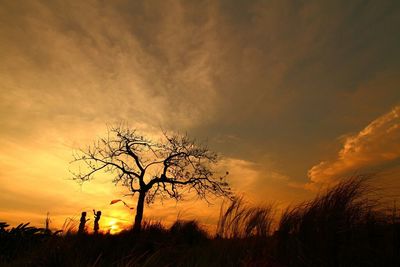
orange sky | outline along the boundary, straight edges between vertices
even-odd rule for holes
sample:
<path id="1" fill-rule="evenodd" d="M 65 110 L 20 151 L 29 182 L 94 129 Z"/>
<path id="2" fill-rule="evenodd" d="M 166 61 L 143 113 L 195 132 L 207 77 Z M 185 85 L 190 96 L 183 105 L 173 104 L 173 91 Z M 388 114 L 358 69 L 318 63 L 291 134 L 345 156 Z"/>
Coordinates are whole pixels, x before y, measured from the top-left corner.
<path id="1" fill-rule="evenodd" d="M 246 196 L 253 203 L 273 202 L 282 207 L 312 197 L 321 185 L 332 183 L 341 177 L 363 172 L 378 172 L 377 182 L 397 192 L 400 161 L 400 38 L 397 32 L 400 25 L 400 9 L 398 1 L 353 2 L 343 1 L 293 3 L 289 1 L 142 1 L 2 1 L 0 12 L 0 220 L 15 224 L 29 221 L 41 227 L 49 211 L 53 227 L 60 228 L 67 218 L 78 218 L 82 211 L 103 210 L 102 226 L 106 228 L 113 224 L 128 225 L 133 221 L 133 214 L 119 203 L 110 207 L 109 202 L 122 196 L 126 189 L 113 186 L 110 176 L 102 175 L 81 187 L 71 179 L 69 168 L 73 150 L 84 146 L 106 133 L 106 125 L 123 121 L 150 136 L 158 136 L 161 129 L 173 132 L 182 132 L 208 142 L 210 148 L 223 156 L 221 165 L 230 172 L 229 178 L 235 191 Z M 215 225 L 221 201 L 214 201 L 214 205 L 190 200 L 180 203 L 168 202 L 145 208 L 145 217 L 170 222 L 178 218 L 197 219 L 204 224 Z M 134 199 L 126 198 L 127 202 L 134 206 Z"/>

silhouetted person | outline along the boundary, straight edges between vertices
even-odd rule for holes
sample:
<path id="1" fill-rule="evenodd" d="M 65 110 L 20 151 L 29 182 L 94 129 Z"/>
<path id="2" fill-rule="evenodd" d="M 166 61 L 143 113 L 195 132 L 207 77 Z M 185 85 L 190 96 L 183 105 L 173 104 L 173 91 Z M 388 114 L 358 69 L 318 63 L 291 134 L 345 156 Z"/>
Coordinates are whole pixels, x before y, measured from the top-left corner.
<path id="1" fill-rule="evenodd" d="M 94 210 L 93 209 L 94 215 L 94 233 L 97 234 L 99 229 L 99 222 L 101 215 L 101 211 L 97 211 L 97 212 Z"/>
<path id="2" fill-rule="evenodd" d="M 45 234 L 51 234 L 51 231 L 49 227 L 51 222 L 51 220 L 49 216 L 49 212 L 47 212 L 47 216 L 45 222 Z"/>
<path id="3" fill-rule="evenodd" d="M 82 212 L 80 220 L 79 228 L 78 230 L 78 234 L 84 234 L 85 232 L 85 225 L 88 220 L 89 222 L 89 219 L 86 219 L 87 212 L 86 214 L 86 212 Z"/>

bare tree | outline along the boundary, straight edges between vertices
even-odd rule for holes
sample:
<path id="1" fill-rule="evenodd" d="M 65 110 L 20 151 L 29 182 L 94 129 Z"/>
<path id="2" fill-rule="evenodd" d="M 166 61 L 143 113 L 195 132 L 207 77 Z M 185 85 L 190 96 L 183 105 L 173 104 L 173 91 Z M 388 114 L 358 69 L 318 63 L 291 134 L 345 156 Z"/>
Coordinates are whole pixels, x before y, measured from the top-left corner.
<path id="1" fill-rule="evenodd" d="M 133 196 L 138 193 L 136 213 L 134 224 L 134 230 L 140 230 L 143 216 L 144 203 L 152 204 L 157 197 L 181 200 L 183 194 L 193 192 L 202 199 L 207 200 L 208 195 L 231 197 L 231 190 L 225 180 L 226 175 L 217 178 L 213 170 L 218 159 L 217 155 L 206 147 L 199 144 L 185 135 L 178 135 L 168 136 L 165 132 L 161 141 L 154 141 L 144 137 L 135 130 L 120 126 L 109 128 L 107 137 L 99 139 L 92 145 L 75 153 L 73 162 L 79 162 L 86 167 L 84 171 L 73 172 L 73 179 L 82 182 L 91 180 L 94 174 L 103 171 L 114 174 L 113 182 L 127 187 L 130 191 L 129 195 Z"/>

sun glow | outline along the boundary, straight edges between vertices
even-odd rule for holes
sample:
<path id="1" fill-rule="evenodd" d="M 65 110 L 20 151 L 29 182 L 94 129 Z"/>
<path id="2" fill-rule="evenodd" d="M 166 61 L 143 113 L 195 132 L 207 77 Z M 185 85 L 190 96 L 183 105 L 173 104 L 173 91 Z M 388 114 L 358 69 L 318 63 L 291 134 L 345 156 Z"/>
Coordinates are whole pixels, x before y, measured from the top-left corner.
<path id="1" fill-rule="evenodd" d="M 117 220 L 111 220 L 108 224 L 108 230 L 110 234 L 116 234 L 122 231 L 124 229 L 121 229 L 116 221 Z"/>
<path id="2" fill-rule="evenodd" d="M 116 223 L 116 222 L 117 221 L 113 220 L 108 223 L 108 227 L 110 234 L 113 234 L 111 235 L 119 233 L 121 230 Z"/>

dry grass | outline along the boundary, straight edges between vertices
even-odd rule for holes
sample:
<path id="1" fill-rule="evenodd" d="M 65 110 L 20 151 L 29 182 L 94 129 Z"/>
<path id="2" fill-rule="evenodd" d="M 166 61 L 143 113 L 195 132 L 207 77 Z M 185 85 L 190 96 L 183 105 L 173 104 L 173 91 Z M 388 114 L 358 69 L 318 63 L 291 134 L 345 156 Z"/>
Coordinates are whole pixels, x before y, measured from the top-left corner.
<path id="1" fill-rule="evenodd" d="M 310 201 L 286 209 L 277 223 L 273 222 L 275 211 L 274 206 L 253 207 L 244 203 L 242 199 L 236 199 L 221 211 L 217 238 L 211 238 L 205 233 L 196 221 L 178 221 L 168 229 L 159 222 L 146 222 L 141 232 L 124 231 L 116 235 L 74 235 L 73 230 L 75 226 L 73 219 L 65 224 L 66 235 L 45 234 L 41 229 L 33 228 L 23 224 L 11 230 L 5 223 L 0 223 L 0 266 L 205 266 L 209 267 L 214 266 L 400 266 L 400 225 L 396 207 L 386 210 L 377 197 L 370 197 L 374 192 L 368 185 L 368 181 L 362 177 L 355 177 L 344 181 Z M 273 226 L 276 230 L 273 234 Z"/>
<path id="2" fill-rule="evenodd" d="M 245 204 L 242 198 L 235 198 L 225 210 L 222 206 L 217 227 L 217 236 L 221 238 L 235 238 L 262 237 L 266 237 L 270 235 L 272 231 L 273 220 L 275 213 L 273 205 L 267 205 L 263 207 L 253 207 Z"/>

